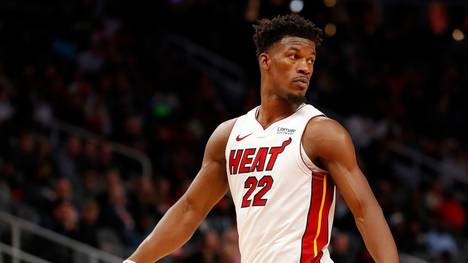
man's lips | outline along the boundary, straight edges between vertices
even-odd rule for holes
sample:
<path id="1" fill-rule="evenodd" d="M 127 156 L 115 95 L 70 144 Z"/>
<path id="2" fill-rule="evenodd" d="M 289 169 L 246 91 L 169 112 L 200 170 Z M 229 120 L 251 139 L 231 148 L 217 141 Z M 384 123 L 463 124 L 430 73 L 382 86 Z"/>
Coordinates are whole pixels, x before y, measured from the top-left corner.
<path id="1" fill-rule="evenodd" d="M 304 84 L 307 85 L 309 84 L 309 79 L 306 77 L 296 77 L 295 79 L 294 77 L 292 81 L 295 82 L 299 82 Z"/>

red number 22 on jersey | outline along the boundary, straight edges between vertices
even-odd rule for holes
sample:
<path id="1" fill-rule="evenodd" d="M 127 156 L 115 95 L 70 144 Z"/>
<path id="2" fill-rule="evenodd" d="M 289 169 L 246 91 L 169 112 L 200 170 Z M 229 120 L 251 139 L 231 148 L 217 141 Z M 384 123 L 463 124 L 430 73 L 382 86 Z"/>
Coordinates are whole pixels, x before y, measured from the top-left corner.
<path id="1" fill-rule="evenodd" d="M 262 197 L 271 189 L 273 182 L 273 177 L 266 175 L 268 176 L 264 176 L 258 180 L 255 176 L 248 177 L 244 184 L 244 188 L 248 189 L 243 198 L 242 203 L 242 208 L 253 206 L 265 206 L 267 200 Z M 263 187 L 254 195 L 253 200 L 249 199 L 250 197 L 257 187 Z"/>

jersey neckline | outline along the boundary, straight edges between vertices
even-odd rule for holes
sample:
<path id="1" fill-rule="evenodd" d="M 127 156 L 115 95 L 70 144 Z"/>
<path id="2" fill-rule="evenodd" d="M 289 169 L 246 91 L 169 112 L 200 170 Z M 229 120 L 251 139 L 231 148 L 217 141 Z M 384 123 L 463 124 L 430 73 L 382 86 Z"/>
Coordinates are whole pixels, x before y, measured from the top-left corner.
<path id="1" fill-rule="evenodd" d="M 257 119 L 258 115 L 261 105 L 256 106 L 251 112 L 252 118 L 253 118 L 256 125 L 259 129 L 260 131 L 265 132 L 266 132 L 270 130 L 274 127 L 290 118 L 296 114 L 303 108 L 307 105 L 306 103 L 302 103 L 296 110 L 296 111 L 288 116 L 278 120 L 270 124 L 268 127 L 264 128 L 263 127 Z"/>

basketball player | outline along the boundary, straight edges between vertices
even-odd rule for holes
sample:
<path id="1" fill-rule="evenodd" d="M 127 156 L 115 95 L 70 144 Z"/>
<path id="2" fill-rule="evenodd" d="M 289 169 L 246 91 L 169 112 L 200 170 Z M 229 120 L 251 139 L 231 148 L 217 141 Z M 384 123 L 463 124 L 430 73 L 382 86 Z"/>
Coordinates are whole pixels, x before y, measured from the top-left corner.
<path id="1" fill-rule="evenodd" d="M 316 48 L 321 42 L 322 31 L 309 21 L 297 15 L 288 15 L 262 20 L 256 25 L 254 38 L 261 75 L 261 105 L 238 118 L 224 122 L 214 131 L 207 144 L 201 169 L 188 190 L 166 214 L 151 233 L 125 262 L 148 263 L 153 262 L 167 255 L 187 242 L 213 206 L 230 190 L 236 210 L 240 250 L 243 263 L 296 262 L 332 262 L 328 249 L 333 219 L 336 187 L 353 213 L 358 228 L 371 255 L 377 263 L 398 262 L 397 249 L 380 207 L 357 163 L 353 145 L 347 131 L 335 121 L 326 117 L 312 106 L 304 103 L 316 56 Z"/>

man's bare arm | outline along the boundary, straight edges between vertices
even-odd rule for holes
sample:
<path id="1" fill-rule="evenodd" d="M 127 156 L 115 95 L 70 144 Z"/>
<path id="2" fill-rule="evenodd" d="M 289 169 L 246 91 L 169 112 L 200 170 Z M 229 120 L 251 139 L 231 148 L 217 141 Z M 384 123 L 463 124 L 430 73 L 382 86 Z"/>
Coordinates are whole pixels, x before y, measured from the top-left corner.
<path id="1" fill-rule="evenodd" d="M 397 249 L 390 230 L 379 205 L 365 177 L 357 164 L 354 147 L 348 132 L 337 122 L 328 118 L 318 117 L 310 121 L 306 130 L 303 140 L 304 146 L 311 160 L 319 160 L 330 173 L 340 193 L 350 209 L 354 216 L 356 224 L 369 251 L 374 260 L 379 263 L 388 262 L 394 263 L 399 262 Z"/>
<path id="2" fill-rule="evenodd" d="M 154 229 L 135 251 L 128 259 L 138 263 L 152 263 L 176 250 L 189 240 L 197 228 L 215 204 L 224 196 L 228 189 L 225 161 L 225 153 L 224 153 L 228 138 L 234 124 L 235 120 L 229 120 L 218 126 L 211 136 L 206 146 L 202 166 L 196 177 L 187 191 L 166 213 Z"/>

